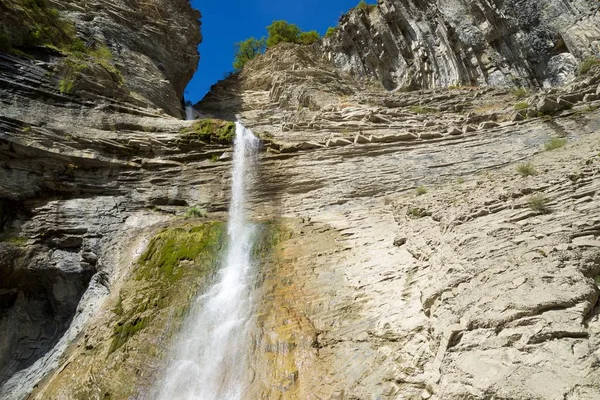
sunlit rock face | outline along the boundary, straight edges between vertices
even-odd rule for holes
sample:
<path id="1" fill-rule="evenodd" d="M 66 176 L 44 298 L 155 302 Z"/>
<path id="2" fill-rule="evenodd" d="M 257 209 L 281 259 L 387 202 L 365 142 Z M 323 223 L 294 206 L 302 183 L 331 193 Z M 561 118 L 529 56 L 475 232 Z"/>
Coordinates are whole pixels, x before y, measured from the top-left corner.
<path id="1" fill-rule="evenodd" d="M 599 293 L 598 217 L 600 71 L 595 67 L 574 78 L 585 59 L 597 49 L 596 3 L 575 1 L 564 11 L 558 2 L 416 4 L 384 1 L 371 12 L 356 10 L 344 17 L 336 35 L 312 46 L 280 45 L 251 61 L 243 71 L 217 84 L 195 110 L 197 118 L 241 119 L 262 141 L 254 187 L 248 194 L 248 220 L 260 224 L 270 220 L 274 228 L 252 283 L 253 308 L 245 398 L 418 398 L 598 399 Z M 197 14 L 181 2 L 120 4 L 131 18 L 123 24 L 108 4 L 83 14 L 82 6 L 60 1 L 61 10 L 106 42 L 125 78 L 119 86 L 107 74 L 87 75 L 73 94 L 59 91 L 53 69 L 57 55 L 45 53 L 35 60 L 0 53 L 1 86 L 0 95 L 0 331 L 0 399 L 147 398 L 165 365 L 161 364 L 192 300 L 208 289 L 224 244 L 224 223 L 230 199 L 232 149 L 226 140 L 217 140 L 202 127 L 227 128 L 224 122 L 183 121 L 179 95 L 196 62 Z M 517 169 L 529 161 L 534 172 L 524 177 Z"/>
<path id="2" fill-rule="evenodd" d="M 467 1 L 461 0 L 439 1 L 383 0 L 378 2 L 378 6 L 367 9 L 356 9 L 340 18 L 339 30 L 323 42 L 327 56 L 337 67 L 358 77 L 369 77 L 379 80 L 388 89 L 407 87 L 415 89 L 464 84 L 501 86 L 543 86 L 563 83 L 566 77 L 574 77 L 574 60 L 581 60 L 598 52 L 600 27 L 597 6 L 593 0 L 586 0 L 567 3 L 558 0 L 530 1 Z"/>

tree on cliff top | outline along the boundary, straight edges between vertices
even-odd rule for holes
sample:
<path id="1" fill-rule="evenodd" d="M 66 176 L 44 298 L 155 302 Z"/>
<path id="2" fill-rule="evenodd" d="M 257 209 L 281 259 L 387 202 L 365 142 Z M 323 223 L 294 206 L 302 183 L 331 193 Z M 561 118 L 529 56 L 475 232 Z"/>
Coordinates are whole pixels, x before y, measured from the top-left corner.
<path id="1" fill-rule="evenodd" d="M 241 42 L 234 43 L 235 51 L 235 56 L 234 60 L 233 65 L 236 70 L 241 70 L 246 63 L 257 56 L 265 51 L 266 45 L 266 40 L 264 37 L 259 39 L 252 37 Z"/>
<path id="2" fill-rule="evenodd" d="M 278 20 L 280 21 L 275 21 L 267 27 L 268 34 L 267 43 L 267 47 L 271 47 L 276 45 L 282 42 L 296 43 L 300 37 L 301 31 L 297 25 L 288 23 L 289 22 L 282 20 Z"/>
<path id="3" fill-rule="evenodd" d="M 283 42 L 309 45 L 316 42 L 321 38 L 316 30 L 304 32 L 296 25 L 283 20 L 278 21 L 275 21 L 267 27 L 268 34 L 267 43 L 267 47 L 271 47 Z"/>
<path id="4" fill-rule="evenodd" d="M 320 40 L 319 34 L 315 30 L 304 32 L 296 25 L 283 20 L 275 21 L 267 27 L 268 36 L 257 39 L 252 37 L 244 41 L 235 43 L 235 56 L 233 65 L 236 70 L 241 70 L 248 61 L 263 53 L 268 48 L 283 42 L 293 43 L 305 45 L 310 45 Z"/>

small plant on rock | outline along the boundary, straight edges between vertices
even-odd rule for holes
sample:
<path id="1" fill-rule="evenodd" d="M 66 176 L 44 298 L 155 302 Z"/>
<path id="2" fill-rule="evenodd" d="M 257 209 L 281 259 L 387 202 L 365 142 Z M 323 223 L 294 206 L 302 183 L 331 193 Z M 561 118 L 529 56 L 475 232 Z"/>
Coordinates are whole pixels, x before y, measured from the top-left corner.
<path id="1" fill-rule="evenodd" d="M 327 38 L 334 36 L 337 32 L 338 28 L 336 27 L 329 27 L 326 32 L 324 36 Z"/>
<path id="2" fill-rule="evenodd" d="M 463 184 L 465 181 L 466 180 L 462 177 L 458 177 L 456 180 L 456 183 L 459 184 Z"/>
<path id="3" fill-rule="evenodd" d="M 582 62 L 579 67 L 578 71 L 579 75 L 584 75 L 588 73 L 592 68 L 592 67 L 596 65 L 600 65 L 600 59 L 599 59 L 595 57 L 589 57 L 582 61 Z"/>
<path id="4" fill-rule="evenodd" d="M 519 102 L 514 105 L 514 109 L 518 111 L 527 109 L 529 108 L 529 104 L 526 102 Z"/>
<path id="5" fill-rule="evenodd" d="M 527 203 L 530 209 L 540 214 L 547 214 L 551 212 L 550 208 L 548 206 L 549 201 L 546 197 L 541 194 L 537 194 L 530 197 L 527 201 Z"/>
<path id="6" fill-rule="evenodd" d="M 517 172 L 523 177 L 537 175 L 537 171 L 531 163 L 524 163 L 517 166 Z"/>
<path id="7" fill-rule="evenodd" d="M 555 150 L 561 148 L 565 146 L 567 142 L 567 139 L 563 138 L 554 138 L 544 144 L 544 148 L 546 151 L 550 151 Z"/>
<path id="8" fill-rule="evenodd" d="M 186 219 L 195 218 L 205 218 L 207 215 L 206 211 L 195 206 L 190 208 L 186 211 L 186 212 L 184 216 Z"/>
<path id="9" fill-rule="evenodd" d="M 407 210 L 407 214 L 410 218 L 415 219 L 421 218 L 427 216 L 427 212 L 423 208 L 415 207 L 409 207 Z"/>
<path id="10" fill-rule="evenodd" d="M 513 95 L 518 99 L 522 99 L 528 97 L 529 94 L 526 88 L 520 87 L 521 88 L 514 89 L 512 92 Z"/>
<path id="11" fill-rule="evenodd" d="M 419 196 L 426 194 L 428 192 L 427 188 L 423 186 L 420 186 L 416 188 L 416 194 Z"/>
<path id="12" fill-rule="evenodd" d="M 370 12 L 376 8 L 376 5 L 372 4 L 368 4 L 364 1 L 366 0 L 361 0 L 357 6 L 357 8 L 365 11 Z"/>

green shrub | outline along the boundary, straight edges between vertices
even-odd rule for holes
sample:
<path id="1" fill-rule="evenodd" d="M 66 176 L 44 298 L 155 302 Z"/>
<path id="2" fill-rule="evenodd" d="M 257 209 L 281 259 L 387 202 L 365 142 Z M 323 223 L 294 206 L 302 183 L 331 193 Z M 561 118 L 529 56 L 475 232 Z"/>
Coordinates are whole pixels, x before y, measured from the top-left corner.
<path id="1" fill-rule="evenodd" d="M 301 32 L 298 39 L 296 43 L 305 45 L 309 45 L 317 42 L 321 39 L 317 31 L 313 30 L 311 31 L 305 32 Z"/>
<path id="2" fill-rule="evenodd" d="M 426 194 L 428 192 L 427 188 L 423 186 L 420 186 L 416 188 L 416 194 L 419 196 Z"/>
<path id="3" fill-rule="evenodd" d="M 75 87 L 76 81 L 74 77 L 70 76 L 63 78 L 59 80 L 59 91 L 64 94 L 69 94 L 73 92 Z"/>
<path id="4" fill-rule="evenodd" d="M 264 37 L 259 39 L 252 37 L 241 42 L 234 43 L 235 52 L 235 56 L 233 66 L 237 70 L 241 70 L 247 62 L 253 59 L 260 54 L 264 53 L 266 46 L 266 40 Z"/>
<path id="5" fill-rule="evenodd" d="M 514 89 L 512 92 L 513 95 L 518 99 L 522 99 L 528 97 L 529 94 L 526 88 L 520 87 L 521 88 Z"/>
<path id="6" fill-rule="evenodd" d="M 592 67 L 596 65 L 600 65 L 600 60 L 596 57 L 589 57 L 584 60 L 581 63 L 578 71 L 579 75 L 583 75 L 588 73 L 591 69 Z"/>
<path id="7" fill-rule="evenodd" d="M 425 209 L 417 207 L 409 207 L 407 210 L 407 215 L 411 218 L 416 219 L 421 218 L 427 216 L 427 213 Z"/>
<path id="8" fill-rule="evenodd" d="M 296 25 L 283 20 L 278 20 L 280 21 L 275 21 L 267 27 L 268 36 L 266 42 L 267 47 L 272 47 L 282 42 L 296 43 L 299 39 L 301 32 L 300 28 Z"/>
<path id="9" fill-rule="evenodd" d="M 368 4 L 364 1 L 366 0 L 361 0 L 357 6 L 356 7 L 356 8 L 369 12 L 375 9 L 376 7 L 376 5 L 372 4 Z"/>
<path id="10" fill-rule="evenodd" d="M 7 242 L 19 247 L 25 247 L 28 241 L 28 239 L 24 237 L 18 236 L 14 237 L 12 237 L 7 240 Z"/>
<path id="11" fill-rule="evenodd" d="M 529 208 L 534 211 L 541 214 L 547 214 L 551 212 L 550 208 L 548 206 L 549 200 L 542 195 L 538 194 L 530 197 L 527 201 Z"/>
<path id="12" fill-rule="evenodd" d="M 244 41 L 235 43 L 235 56 L 233 64 L 236 71 L 241 70 L 248 61 L 265 52 L 266 48 L 269 48 L 283 42 L 307 45 L 315 43 L 319 41 L 320 37 L 317 31 L 310 31 L 304 32 L 296 25 L 283 20 L 277 20 L 267 27 L 268 36 L 257 39 L 252 37 Z"/>
<path id="13" fill-rule="evenodd" d="M 336 27 L 329 27 L 326 32 L 324 36 L 327 38 L 330 37 L 334 36 L 337 32 L 338 28 Z"/>
<path id="14" fill-rule="evenodd" d="M 519 102 L 514 105 L 514 109 L 520 111 L 520 110 L 524 110 L 529 108 L 529 104 L 526 102 Z"/>
<path id="15" fill-rule="evenodd" d="M 555 150 L 561 148 L 565 146 L 567 142 L 567 139 L 563 138 L 552 138 L 551 140 L 544 144 L 544 148 L 546 151 L 550 151 Z"/>
<path id="16" fill-rule="evenodd" d="M 456 180 L 456 183 L 459 184 L 463 184 L 465 181 L 466 180 L 462 177 L 458 177 Z"/>
<path id="17" fill-rule="evenodd" d="M 531 163 L 524 163 L 517 166 L 517 172 L 523 177 L 531 176 L 536 175 L 538 173 L 534 167 Z"/>
<path id="18" fill-rule="evenodd" d="M 205 218 L 207 215 L 206 211 L 195 206 L 190 208 L 186 211 L 186 212 L 184 216 L 186 219 L 195 218 Z"/>

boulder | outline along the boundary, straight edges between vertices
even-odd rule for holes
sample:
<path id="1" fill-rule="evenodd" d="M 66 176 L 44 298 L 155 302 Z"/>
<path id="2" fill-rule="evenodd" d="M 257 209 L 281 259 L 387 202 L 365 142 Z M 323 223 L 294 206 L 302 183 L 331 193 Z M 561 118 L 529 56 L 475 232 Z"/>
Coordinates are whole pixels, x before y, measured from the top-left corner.
<path id="1" fill-rule="evenodd" d="M 399 247 L 403 245 L 407 242 L 407 237 L 403 236 L 396 236 L 396 237 L 394 240 L 393 244 L 395 247 Z"/>
<path id="2" fill-rule="evenodd" d="M 457 135 L 462 135 L 463 133 L 463 131 L 457 127 L 453 126 L 448 129 L 447 133 L 450 135 L 456 136 Z"/>
<path id="3" fill-rule="evenodd" d="M 493 121 L 484 121 L 486 122 L 482 122 L 478 127 L 478 130 L 484 130 L 494 128 L 499 126 L 499 124 Z"/>
<path id="4" fill-rule="evenodd" d="M 345 146 L 353 144 L 353 142 L 349 140 L 341 138 L 332 138 L 327 141 L 325 145 L 327 147 L 338 147 Z"/>
<path id="5" fill-rule="evenodd" d="M 354 140 L 354 144 L 364 144 L 369 143 L 371 142 L 371 138 L 368 138 L 362 135 L 358 134 L 357 134 Z"/>
<path id="6" fill-rule="evenodd" d="M 561 110 L 561 108 L 558 104 L 556 99 L 553 99 L 549 97 L 543 97 L 538 103 L 536 107 L 539 112 L 544 113 L 552 113 Z"/>

